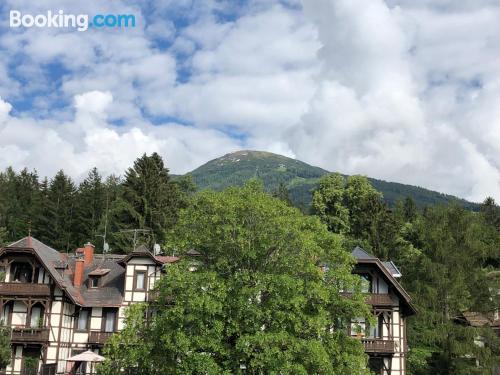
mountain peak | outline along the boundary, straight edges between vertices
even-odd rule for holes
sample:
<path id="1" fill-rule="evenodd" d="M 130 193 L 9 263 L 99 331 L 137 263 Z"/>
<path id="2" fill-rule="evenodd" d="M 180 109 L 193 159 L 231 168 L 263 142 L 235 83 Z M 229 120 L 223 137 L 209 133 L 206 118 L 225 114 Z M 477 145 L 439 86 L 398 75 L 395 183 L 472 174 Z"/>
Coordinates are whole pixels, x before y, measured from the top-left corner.
<path id="1" fill-rule="evenodd" d="M 243 159 L 266 158 L 275 158 L 292 159 L 285 156 L 265 151 L 251 150 L 240 150 L 233 152 L 229 153 L 214 160 L 228 160 Z"/>
<path id="2" fill-rule="evenodd" d="M 312 191 L 316 188 L 320 178 L 329 172 L 321 168 L 313 166 L 299 160 L 265 151 L 249 150 L 241 150 L 226 154 L 216 159 L 210 161 L 189 173 L 197 187 L 201 190 L 205 189 L 222 190 L 229 186 L 240 186 L 253 177 L 263 180 L 265 189 L 270 192 L 275 191 L 282 184 L 286 186 L 294 203 L 298 206 L 306 209 L 311 205 Z M 408 196 L 413 198 L 419 207 L 441 203 L 446 203 L 458 198 L 432 191 L 419 187 L 369 178 L 370 181 L 377 190 L 383 193 L 385 199 L 389 206 L 394 206 L 397 200 Z M 460 199 L 458 203 L 467 208 L 477 209 L 477 205 Z"/>

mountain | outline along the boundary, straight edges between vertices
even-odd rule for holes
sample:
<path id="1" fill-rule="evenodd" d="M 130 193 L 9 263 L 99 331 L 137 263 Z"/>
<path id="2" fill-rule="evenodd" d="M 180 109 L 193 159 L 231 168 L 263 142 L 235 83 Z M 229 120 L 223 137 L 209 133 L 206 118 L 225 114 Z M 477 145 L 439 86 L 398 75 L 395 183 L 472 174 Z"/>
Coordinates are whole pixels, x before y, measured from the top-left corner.
<path id="1" fill-rule="evenodd" d="M 281 182 L 285 184 L 289 191 L 290 197 L 294 204 L 304 209 L 310 206 L 312 192 L 316 187 L 320 177 L 330 172 L 321 168 L 310 165 L 301 161 L 268 152 L 244 150 L 231 153 L 210 161 L 189 173 L 199 190 L 209 189 L 221 190 L 229 186 L 242 186 L 244 182 L 253 177 L 262 178 L 266 190 L 271 192 L 277 189 Z M 468 209 L 477 210 L 479 205 L 459 198 L 415 186 L 369 178 L 370 181 L 376 189 L 383 193 L 385 200 L 389 206 L 393 207 L 397 200 L 408 196 L 413 198 L 418 207 L 423 207 L 428 205 L 445 204 L 454 201 Z"/>

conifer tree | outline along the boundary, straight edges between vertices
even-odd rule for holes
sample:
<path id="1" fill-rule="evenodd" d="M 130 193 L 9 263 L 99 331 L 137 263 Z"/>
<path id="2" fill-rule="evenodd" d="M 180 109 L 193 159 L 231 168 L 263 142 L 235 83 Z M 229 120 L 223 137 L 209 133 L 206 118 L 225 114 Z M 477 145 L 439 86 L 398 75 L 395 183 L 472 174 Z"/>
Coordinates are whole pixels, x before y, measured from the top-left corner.
<path id="1" fill-rule="evenodd" d="M 181 203 L 177 185 L 171 181 L 168 170 L 164 165 L 162 158 L 157 153 L 153 153 L 150 157 L 145 154 L 134 162 L 134 166 L 127 170 L 121 189 L 121 193 L 118 199 L 114 201 L 109 213 L 110 227 L 111 232 L 110 239 L 115 250 L 130 251 L 133 247 L 132 236 L 136 238 L 136 245 L 142 242 L 150 245 L 154 242 L 161 243 L 165 240 L 165 231 L 175 223 L 179 207 Z M 126 231 L 135 229 L 146 231 L 146 235 L 140 236 L 144 232 L 140 232 L 136 236 Z"/>
<path id="2" fill-rule="evenodd" d="M 104 212 L 106 202 L 105 187 L 97 168 L 93 168 L 89 173 L 86 179 L 80 184 L 76 200 L 76 210 L 75 208 L 76 218 L 75 222 L 76 228 L 76 240 L 78 244 L 82 244 L 88 241 L 95 243 L 97 238 L 99 224 Z"/>
<path id="3" fill-rule="evenodd" d="M 47 192 L 46 200 L 47 210 L 44 214 L 47 226 L 43 231 L 49 238 L 48 244 L 61 251 L 68 251 L 78 247 L 75 234 L 74 236 L 76 219 L 75 208 L 76 187 L 72 179 L 61 170 L 55 176 L 50 182 Z"/>

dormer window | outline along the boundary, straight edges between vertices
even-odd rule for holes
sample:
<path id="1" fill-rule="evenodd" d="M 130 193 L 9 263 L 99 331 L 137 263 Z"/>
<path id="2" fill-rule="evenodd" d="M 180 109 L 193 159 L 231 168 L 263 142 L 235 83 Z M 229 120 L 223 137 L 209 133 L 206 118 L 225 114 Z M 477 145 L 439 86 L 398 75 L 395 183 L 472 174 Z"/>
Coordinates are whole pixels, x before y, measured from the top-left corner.
<path id="1" fill-rule="evenodd" d="M 92 288 L 98 288 L 102 283 L 102 278 L 109 273 L 110 269 L 107 269 L 99 268 L 89 273 L 89 287 Z"/>
<path id="2" fill-rule="evenodd" d="M 95 276 L 91 276 L 89 279 L 89 287 L 92 288 L 98 288 L 99 284 L 99 277 Z"/>

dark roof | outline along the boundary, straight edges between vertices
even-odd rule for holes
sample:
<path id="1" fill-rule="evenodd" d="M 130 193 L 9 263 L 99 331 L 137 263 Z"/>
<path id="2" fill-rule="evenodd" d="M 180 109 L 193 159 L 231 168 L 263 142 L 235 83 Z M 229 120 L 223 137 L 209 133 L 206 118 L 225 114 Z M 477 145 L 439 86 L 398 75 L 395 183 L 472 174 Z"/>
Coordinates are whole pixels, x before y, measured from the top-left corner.
<path id="1" fill-rule="evenodd" d="M 382 273 L 387 281 L 392 285 L 393 285 L 398 295 L 403 299 L 404 303 L 405 311 L 410 315 L 415 313 L 416 309 L 412 304 L 410 295 L 408 294 L 395 278 L 396 277 L 393 273 L 393 268 L 400 274 L 396 266 L 391 262 L 383 262 L 379 259 L 363 250 L 361 247 L 357 246 L 351 253 L 356 259 L 358 265 L 369 265 L 376 266 Z M 385 263 L 390 263 L 390 266 Z"/>
<path id="2" fill-rule="evenodd" d="M 358 246 L 356 246 L 354 250 L 353 250 L 351 254 L 358 260 L 371 259 L 376 260 L 374 259 L 378 259 L 372 255 L 368 253 L 360 247 Z"/>
<path id="3" fill-rule="evenodd" d="M 88 276 L 103 276 L 110 272 L 110 269 L 104 268 L 98 268 L 91 272 L 89 272 Z"/>
<path id="4" fill-rule="evenodd" d="M 113 254 L 107 255 L 95 254 L 92 263 L 85 268 L 83 282 L 81 288 L 75 288 L 73 284 L 73 280 L 76 256 L 64 254 L 46 245 L 34 238 L 26 237 L 0 250 L 0 255 L 6 252 L 27 252 L 33 254 L 47 269 L 58 286 L 64 291 L 75 304 L 86 307 L 91 307 L 120 306 L 122 302 L 125 276 L 125 269 L 120 263 L 126 256 Z M 97 288 L 88 288 L 87 280 L 90 275 L 97 275 L 101 275 L 101 285 Z"/>
<path id="5" fill-rule="evenodd" d="M 118 263 L 116 257 L 110 257 L 107 255 L 95 254 L 92 264 L 85 268 L 84 275 L 84 281 L 79 291 L 84 300 L 84 306 L 100 307 L 111 306 L 117 306 L 121 305 L 124 291 L 125 273 L 125 268 Z M 99 288 L 89 288 L 89 284 L 85 282 L 91 274 L 101 273 L 103 269 L 110 270 L 101 276 Z M 72 257 L 70 261 L 70 268 L 74 269 L 76 258 Z M 123 255 L 117 259 L 121 261 Z"/>
<path id="6" fill-rule="evenodd" d="M 1 250 L 0 255 L 5 252 L 16 251 L 26 251 L 34 254 L 46 268 L 56 283 L 61 289 L 65 290 L 74 303 L 82 305 L 84 302 L 79 294 L 78 289 L 74 287 L 71 279 L 66 276 L 66 272 L 59 272 L 56 268 L 60 269 L 61 262 L 66 260 L 65 256 L 54 249 L 44 244 L 35 238 L 31 237 L 25 237 L 9 245 Z"/>
<path id="7" fill-rule="evenodd" d="M 473 327 L 482 327 L 487 326 L 492 327 L 494 330 L 498 330 L 500 327 L 500 319 L 495 319 L 495 316 L 490 314 L 484 313 L 467 311 L 460 314 L 453 319 L 457 322 L 464 323 Z"/>
<path id="8" fill-rule="evenodd" d="M 179 257 L 163 256 L 155 256 L 151 253 L 145 245 L 141 245 L 122 259 L 120 262 L 121 264 L 125 264 L 134 257 L 145 257 L 149 258 L 154 262 L 159 265 L 167 263 L 173 263 L 179 260 Z"/>
<path id="9" fill-rule="evenodd" d="M 388 270 L 392 275 L 393 277 L 398 278 L 402 276 L 401 272 L 400 271 L 395 264 L 391 261 L 382 262 L 383 264 Z"/>

